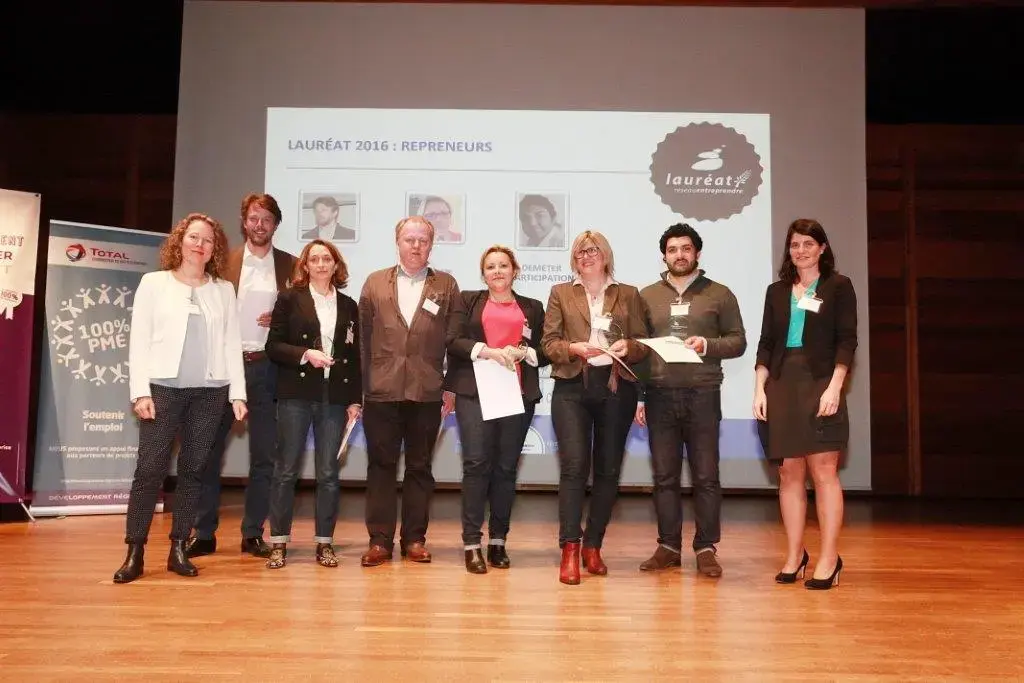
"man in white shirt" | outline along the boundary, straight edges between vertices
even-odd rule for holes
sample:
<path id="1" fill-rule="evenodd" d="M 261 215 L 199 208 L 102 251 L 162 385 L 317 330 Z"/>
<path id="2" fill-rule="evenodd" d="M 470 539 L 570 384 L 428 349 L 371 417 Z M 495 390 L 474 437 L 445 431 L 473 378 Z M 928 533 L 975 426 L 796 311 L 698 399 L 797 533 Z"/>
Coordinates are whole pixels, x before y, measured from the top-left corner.
<path id="1" fill-rule="evenodd" d="M 249 413 L 249 479 L 245 494 L 245 507 L 241 527 L 242 534 L 241 551 L 260 557 L 268 557 L 271 549 L 263 540 L 264 525 L 269 513 L 270 490 L 277 437 L 275 396 L 276 370 L 264 351 L 269 330 L 271 314 L 277 294 L 288 286 L 295 260 L 292 255 L 272 247 L 273 236 L 282 219 L 280 207 L 274 198 L 267 194 L 249 194 L 243 199 L 241 207 L 241 228 L 246 243 L 228 253 L 226 277 L 236 287 Z M 215 534 L 219 521 L 220 478 L 226 444 L 234 418 L 228 405 L 203 476 L 203 487 L 198 507 L 194 536 L 188 545 L 189 557 L 195 557 L 214 553 L 217 546 Z"/>

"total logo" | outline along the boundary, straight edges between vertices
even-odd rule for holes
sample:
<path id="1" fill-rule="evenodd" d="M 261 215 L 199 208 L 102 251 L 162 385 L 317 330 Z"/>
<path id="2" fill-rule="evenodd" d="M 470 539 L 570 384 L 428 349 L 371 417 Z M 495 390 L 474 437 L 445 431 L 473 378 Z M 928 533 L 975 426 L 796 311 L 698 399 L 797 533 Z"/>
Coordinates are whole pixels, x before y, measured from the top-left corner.
<path id="1" fill-rule="evenodd" d="M 65 254 L 70 263 L 74 263 L 78 262 L 88 257 L 93 260 L 112 263 L 131 263 L 131 258 L 126 251 L 122 251 L 103 249 L 92 247 L 88 247 L 80 243 L 74 243 L 65 248 Z"/>
<path id="2" fill-rule="evenodd" d="M 68 260 L 73 263 L 80 261 L 86 256 L 86 248 L 81 244 L 77 243 L 68 246 L 65 250 L 65 254 Z"/>

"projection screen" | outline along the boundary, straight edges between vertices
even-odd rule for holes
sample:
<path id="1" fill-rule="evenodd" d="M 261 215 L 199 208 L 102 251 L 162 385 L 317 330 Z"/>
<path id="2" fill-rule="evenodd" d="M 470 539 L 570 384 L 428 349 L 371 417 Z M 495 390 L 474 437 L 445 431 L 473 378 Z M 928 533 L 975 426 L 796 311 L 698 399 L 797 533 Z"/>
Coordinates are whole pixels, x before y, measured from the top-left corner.
<path id="1" fill-rule="evenodd" d="M 724 363 L 721 479 L 726 489 L 771 486 L 750 415 L 755 355 L 765 288 L 778 268 L 786 227 L 796 217 L 817 217 L 829 232 L 840 270 L 852 278 L 858 294 L 860 346 L 850 387 L 851 441 L 842 481 L 848 489 L 870 489 L 863 12 L 856 10 L 281 3 L 216 1 L 185 4 L 174 205 L 176 217 L 198 209 L 221 218 L 237 245 L 238 202 L 246 192 L 266 190 L 278 198 L 285 216 L 274 243 L 297 254 L 314 226 L 314 204 L 328 198 L 346 232 L 336 238 L 353 274 L 347 294 L 356 298 L 366 273 L 395 263 L 393 224 L 405 214 L 427 213 L 448 224 L 447 237 L 433 247 L 432 266 L 453 273 L 463 288 L 479 288 L 478 256 L 495 242 L 514 247 L 525 269 L 517 290 L 546 302 L 550 286 L 570 277 L 568 246 L 586 228 L 605 232 L 615 250 L 617 280 L 643 287 L 663 270 L 657 239 L 670 224 L 688 221 L 705 239 L 700 266 L 738 295 L 749 344 L 744 356 Z M 545 397 L 524 448 L 520 484 L 557 484 L 557 450 L 547 405 L 553 381 L 543 379 Z M 633 427 L 623 468 L 623 485 L 650 485 L 645 429 Z M 440 483 L 461 480 L 457 430 L 452 417 L 438 445 L 433 472 Z M 537 245 L 523 223 L 521 208 L 542 198 L 559 227 L 558 237 Z M 357 428 L 341 477 L 351 482 L 365 479 L 365 445 Z M 247 443 L 242 435 L 230 441 L 224 476 L 247 474 Z"/>

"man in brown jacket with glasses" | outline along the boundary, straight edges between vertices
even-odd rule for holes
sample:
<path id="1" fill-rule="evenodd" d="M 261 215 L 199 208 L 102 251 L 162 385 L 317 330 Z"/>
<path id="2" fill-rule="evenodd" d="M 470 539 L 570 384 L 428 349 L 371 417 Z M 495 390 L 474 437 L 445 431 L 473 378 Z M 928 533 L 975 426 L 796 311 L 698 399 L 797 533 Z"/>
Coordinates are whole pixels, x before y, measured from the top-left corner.
<path id="1" fill-rule="evenodd" d="M 392 559 L 396 523 L 396 487 L 397 465 L 404 443 L 405 467 L 402 496 L 401 554 L 413 562 L 430 562 L 431 556 L 425 545 L 430 503 L 433 491 L 432 456 L 441 420 L 451 412 L 453 396 L 442 396 L 443 367 L 447 346 L 458 334 L 457 311 L 463 304 L 457 283 L 450 274 L 434 270 L 427 265 L 434 239 L 434 227 L 425 217 L 415 216 L 401 220 L 395 228 L 399 265 L 376 271 L 366 279 L 359 302 L 364 400 L 363 423 L 368 455 L 366 515 L 370 547 L 360 560 L 365 567 L 380 565 Z"/>

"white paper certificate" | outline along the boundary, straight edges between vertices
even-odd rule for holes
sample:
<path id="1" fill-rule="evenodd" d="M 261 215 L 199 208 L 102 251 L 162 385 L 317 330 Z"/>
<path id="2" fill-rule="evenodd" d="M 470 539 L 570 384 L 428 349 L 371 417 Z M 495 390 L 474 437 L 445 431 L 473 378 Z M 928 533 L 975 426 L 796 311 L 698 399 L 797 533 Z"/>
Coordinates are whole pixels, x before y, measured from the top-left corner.
<path id="1" fill-rule="evenodd" d="M 703 363 L 702 358 L 694 349 L 686 347 L 681 339 L 674 337 L 663 337 L 635 340 L 653 349 L 666 363 Z"/>
<path id="2" fill-rule="evenodd" d="M 489 359 L 473 361 L 473 367 L 483 420 L 490 420 L 525 412 L 522 395 L 517 373 L 495 361 Z"/>
<path id="3" fill-rule="evenodd" d="M 340 461 L 346 449 L 357 420 L 350 419 L 347 424 L 337 455 L 337 456 Z"/>

